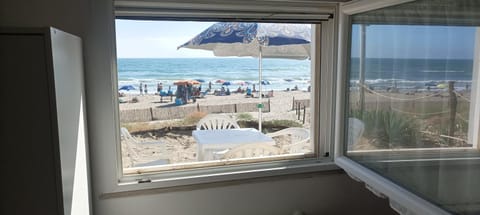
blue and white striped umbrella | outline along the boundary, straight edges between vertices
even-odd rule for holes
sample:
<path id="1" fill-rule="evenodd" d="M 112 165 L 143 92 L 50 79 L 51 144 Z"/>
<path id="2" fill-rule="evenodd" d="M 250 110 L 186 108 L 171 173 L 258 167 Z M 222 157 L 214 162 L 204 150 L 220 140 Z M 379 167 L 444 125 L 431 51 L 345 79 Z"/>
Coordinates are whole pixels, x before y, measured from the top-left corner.
<path id="1" fill-rule="evenodd" d="M 194 38 L 180 46 L 178 48 L 200 49 L 213 51 L 215 56 L 236 56 L 240 57 L 247 56 L 259 58 L 259 83 L 261 83 L 262 77 L 262 57 L 271 58 L 306 59 L 310 58 L 311 25 L 307 24 L 291 24 L 269 23 L 222 22 L 224 23 L 217 23 L 208 28 Z M 262 105 L 259 105 L 259 130 L 262 131 L 261 127 L 262 119 Z M 262 84 L 259 84 L 259 102 L 262 103 Z"/>

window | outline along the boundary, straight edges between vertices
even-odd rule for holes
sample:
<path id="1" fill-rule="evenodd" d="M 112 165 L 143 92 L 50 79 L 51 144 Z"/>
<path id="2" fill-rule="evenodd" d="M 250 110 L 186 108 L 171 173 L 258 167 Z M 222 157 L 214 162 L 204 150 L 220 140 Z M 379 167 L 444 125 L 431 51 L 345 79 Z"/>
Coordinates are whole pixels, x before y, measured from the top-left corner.
<path id="1" fill-rule="evenodd" d="M 315 156 L 315 150 L 310 139 L 311 76 L 310 59 L 311 24 L 226 22 L 215 23 L 207 22 L 149 21 L 117 20 L 117 32 L 119 103 L 122 142 L 122 159 L 125 172 L 137 172 L 144 167 L 157 166 L 183 168 L 241 163 L 253 160 L 257 162 L 263 160 L 305 158 Z M 261 41 L 262 32 L 268 41 Z M 262 60 L 257 59 L 261 52 Z M 263 106 L 260 113 L 259 104 Z"/>
<path id="2" fill-rule="evenodd" d="M 344 118 L 346 131 L 343 152 L 346 157 L 364 166 L 443 209 L 450 212 L 462 214 L 474 214 L 479 212 L 480 191 L 478 182 L 480 153 L 478 136 L 480 119 L 478 97 L 480 89 L 478 85 L 480 31 L 479 30 L 480 19 L 477 14 L 480 8 L 478 1 L 463 0 L 459 1 L 444 0 L 434 1 L 420 0 L 390 7 L 355 14 L 350 17 L 349 31 L 350 35 L 347 62 L 347 77 L 344 86 L 346 94 Z"/>
<path id="3" fill-rule="evenodd" d="M 208 50 L 197 50 L 196 44 L 188 42 L 212 26 L 217 27 L 230 24 L 226 22 L 176 21 L 116 19 L 117 47 L 117 79 L 120 141 L 119 150 L 120 181 L 127 183 L 135 181 L 162 179 L 188 175 L 194 176 L 208 172 L 226 173 L 265 168 L 274 168 L 299 165 L 314 165 L 323 159 L 329 148 L 324 141 L 318 142 L 319 104 L 320 78 L 320 24 L 283 22 L 259 23 L 269 28 L 292 28 L 304 41 L 289 38 L 288 44 L 275 44 L 279 49 L 272 51 L 267 46 L 262 47 L 262 60 L 258 59 L 259 47 L 249 54 L 237 54 L 248 49 L 248 46 L 233 47 L 234 52 L 215 54 Z M 254 28 L 250 22 L 236 22 L 232 30 L 238 35 Z M 226 125 L 223 129 L 214 130 L 210 129 L 212 123 Z M 331 32 L 332 23 L 325 21 L 326 25 L 324 32 Z M 322 67 L 329 68 L 334 64 L 330 61 Z M 277 43 L 274 38 L 269 42 Z M 211 31 L 219 34 L 224 32 Z"/>

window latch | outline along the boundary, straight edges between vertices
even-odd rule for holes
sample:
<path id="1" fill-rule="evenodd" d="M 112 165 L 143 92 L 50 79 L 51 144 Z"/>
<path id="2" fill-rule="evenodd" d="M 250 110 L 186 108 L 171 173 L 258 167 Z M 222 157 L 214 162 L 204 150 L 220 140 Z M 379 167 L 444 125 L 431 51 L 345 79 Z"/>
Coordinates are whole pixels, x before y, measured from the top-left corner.
<path id="1" fill-rule="evenodd" d="M 139 179 L 138 181 L 139 185 L 141 183 L 151 183 L 151 179 L 145 178 L 141 179 Z"/>

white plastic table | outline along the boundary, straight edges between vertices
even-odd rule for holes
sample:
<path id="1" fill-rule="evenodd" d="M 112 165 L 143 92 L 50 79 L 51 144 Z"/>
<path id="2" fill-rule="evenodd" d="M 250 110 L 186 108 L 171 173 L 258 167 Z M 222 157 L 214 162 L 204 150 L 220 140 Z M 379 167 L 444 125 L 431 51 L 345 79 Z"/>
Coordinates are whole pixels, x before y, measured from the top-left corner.
<path id="1" fill-rule="evenodd" d="M 214 152 L 222 151 L 240 145 L 252 143 L 256 143 L 275 144 L 275 141 L 270 137 L 264 134 L 253 128 L 242 128 L 238 129 L 230 129 L 208 130 L 196 130 L 192 132 L 192 135 L 196 141 L 198 150 L 197 156 L 199 161 L 212 160 L 214 159 Z"/>

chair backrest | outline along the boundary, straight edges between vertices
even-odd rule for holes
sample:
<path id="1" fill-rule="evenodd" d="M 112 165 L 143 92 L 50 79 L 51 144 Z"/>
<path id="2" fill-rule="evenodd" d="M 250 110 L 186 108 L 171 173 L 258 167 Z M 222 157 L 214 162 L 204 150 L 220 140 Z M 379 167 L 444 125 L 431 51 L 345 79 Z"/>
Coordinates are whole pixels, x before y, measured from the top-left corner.
<path id="1" fill-rule="evenodd" d="M 125 140 L 134 140 L 134 139 L 129 132 L 127 128 L 123 127 L 122 126 L 120 130 L 121 132 L 121 137 Z"/>
<path id="2" fill-rule="evenodd" d="M 246 144 L 235 147 L 226 152 L 224 156 L 224 159 L 240 158 L 245 158 L 262 157 L 267 156 L 278 155 L 282 152 L 281 151 L 280 149 L 274 146 L 263 143 L 253 143 L 249 144 Z"/>
<path id="3" fill-rule="evenodd" d="M 364 123 L 360 120 L 356 118 L 349 118 L 348 138 L 348 149 L 351 150 L 354 145 L 358 143 L 362 136 L 364 131 L 365 127 Z"/>
<path id="4" fill-rule="evenodd" d="M 207 115 L 198 122 L 197 125 L 196 129 L 199 130 L 208 130 L 227 129 L 231 129 L 240 128 L 236 121 L 231 118 L 227 116 L 221 115 Z"/>
<path id="5" fill-rule="evenodd" d="M 307 151 L 308 144 L 310 139 L 310 133 L 307 129 L 295 127 L 290 127 L 292 128 L 287 128 L 273 133 L 267 134 L 267 136 L 273 137 L 286 135 L 284 136 L 289 136 L 290 140 L 289 144 L 282 145 L 282 151 L 286 153 L 301 153 Z"/>

